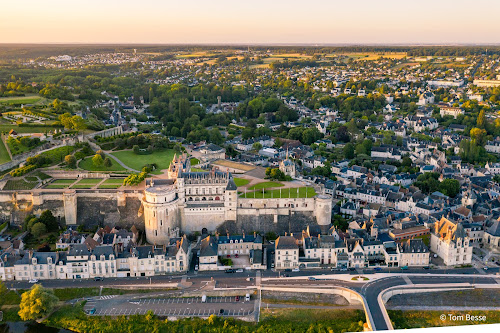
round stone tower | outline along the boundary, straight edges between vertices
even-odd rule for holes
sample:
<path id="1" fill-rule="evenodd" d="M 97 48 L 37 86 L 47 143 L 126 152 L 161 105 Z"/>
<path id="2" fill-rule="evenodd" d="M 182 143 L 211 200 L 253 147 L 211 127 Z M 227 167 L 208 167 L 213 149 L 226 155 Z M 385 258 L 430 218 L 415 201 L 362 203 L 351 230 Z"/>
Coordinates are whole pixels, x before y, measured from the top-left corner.
<path id="1" fill-rule="evenodd" d="M 142 203 L 144 210 L 145 226 L 146 238 L 149 243 L 161 245 L 168 244 L 170 238 L 178 235 L 180 223 L 180 216 L 178 208 L 178 204 L 179 200 L 176 187 L 171 180 L 152 180 L 150 185 L 145 189 Z"/>
<path id="2" fill-rule="evenodd" d="M 315 212 L 316 218 L 318 225 L 323 226 L 330 226 L 331 222 L 332 212 L 332 200 L 331 196 L 327 195 L 320 194 L 315 197 Z"/>

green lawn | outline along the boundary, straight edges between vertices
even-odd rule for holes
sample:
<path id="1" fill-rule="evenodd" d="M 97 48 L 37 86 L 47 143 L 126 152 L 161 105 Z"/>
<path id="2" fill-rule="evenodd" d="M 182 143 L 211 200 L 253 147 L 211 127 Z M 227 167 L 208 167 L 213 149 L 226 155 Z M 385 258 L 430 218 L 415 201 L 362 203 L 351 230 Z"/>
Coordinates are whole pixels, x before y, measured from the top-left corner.
<path id="1" fill-rule="evenodd" d="M 102 184 L 97 187 L 100 189 L 115 189 L 121 187 L 123 183 L 124 178 L 118 179 L 120 178 L 109 178 L 111 179 L 106 179 Z"/>
<path id="2" fill-rule="evenodd" d="M 23 179 L 12 179 L 7 181 L 6 185 L 4 186 L 3 190 L 27 190 L 32 189 L 39 183 L 37 182 L 27 182 Z"/>
<path id="3" fill-rule="evenodd" d="M 191 168 L 191 171 L 194 172 L 208 172 L 209 170 L 198 168 Z"/>
<path id="4" fill-rule="evenodd" d="M 233 178 L 234 181 L 237 187 L 243 186 L 248 184 L 249 182 L 249 180 L 248 179 L 240 178 Z"/>
<path id="5" fill-rule="evenodd" d="M 50 183 L 53 184 L 70 184 L 74 183 L 77 179 L 57 179 Z"/>
<path id="6" fill-rule="evenodd" d="M 61 127 L 49 126 L 51 127 L 37 126 L 22 126 L 22 127 L 15 125 L 0 125 L 0 132 L 4 132 L 7 133 L 12 129 L 13 129 L 18 133 L 45 133 L 49 131 L 52 131 L 57 128 L 58 129 L 62 129 Z"/>
<path id="7" fill-rule="evenodd" d="M 116 189 L 121 187 L 123 185 L 119 184 L 102 184 L 97 187 L 100 189 Z"/>
<path id="8" fill-rule="evenodd" d="M 102 181 L 102 179 L 100 178 L 83 178 L 85 179 L 81 179 L 77 184 L 79 185 L 90 184 L 95 185 Z"/>
<path id="9" fill-rule="evenodd" d="M 0 139 L 0 164 L 2 164 L 10 161 L 11 160 L 5 145 L 4 141 Z"/>
<path id="10" fill-rule="evenodd" d="M 45 157 L 50 158 L 51 162 L 50 164 L 52 165 L 60 163 L 64 161 L 64 157 L 70 154 L 76 149 L 72 146 L 63 146 L 65 147 L 61 147 L 53 149 L 49 151 L 43 152 L 45 153 L 39 154 Z"/>
<path id="11" fill-rule="evenodd" d="M 310 198 L 316 195 L 314 188 L 310 187 L 299 187 L 297 193 L 297 188 L 286 188 L 282 189 L 280 193 L 280 189 L 268 190 L 264 190 L 264 195 L 262 190 L 258 190 L 254 191 L 241 194 L 240 197 L 245 198 L 280 198 L 281 194 L 281 198 Z"/>
<path id="12" fill-rule="evenodd" d="M 36 171 L 30 176 L 37 176 L 40 180 L 44 180 L 52 178 L 52 177 L 46 174 L 41 171 Z"/>
<path id="13" fill-rule="evenodd" d="M 71 184 L 49 184 L 43 188 L 50 189 L 62 189 L 66 188 Z"/>
<path id="14" fill-rule="evenodd" d="M 94 186 L 96 186 L 91 184 L 85 185 L 80 185 L 76 184 L 76 185 L 71 186 L 71 189 L 90 189 Z"/>
<path id="15" fill-rule="evenodd" d="M 106 185 L 113 184 L 123 184 L 124 178 L 108 178 L 110 179 L 106 179 L 103 183 L 104 184 L 108 184 Z"/>
<path id="16" fill-rule="evenodd" d="M 112 164 L 109 168 L 104 166 L 98 167 L 94 166 L 92 162 L 92 158 L 93 156 L 84 159 L 80 161 L 78 166 L 82 169 L 89 171 L 125 171 L 126 169 L 116 162 L 114 159 L 110 158 L 110 160 Z"/>
<path id="17" fill-rule="evenodd" d="M 199 159 L 195 158 L 191 158 L 190 161 L 191 165 L 195 165 L 200 163 Z"/>
<path id="18" fill-rule="evenodd" d="M 151 154 L 145 155 L 140 155 L 134 154 L 131 150 L 121 151 L 113 152 L 112 155 L 113 155 L 126 165 L 131 168 L 140 171 L 147 164 L 151 164 L 156 163 L 159 168 L 151 173 L 155 174 L 161 174 L 161 170 L 168 168 L 172 159 L 173 159 L 174 151 L 172 150 L 156 151 Z"/>
<path id="19" fill-rule="evenodd" d="M 249 190 L 260 189 L 266 188 L 281 187 L 285 185 L 279 182 L 267 181 L 269 182 L 262 182 L 254 185 L 249 188 Z"/>

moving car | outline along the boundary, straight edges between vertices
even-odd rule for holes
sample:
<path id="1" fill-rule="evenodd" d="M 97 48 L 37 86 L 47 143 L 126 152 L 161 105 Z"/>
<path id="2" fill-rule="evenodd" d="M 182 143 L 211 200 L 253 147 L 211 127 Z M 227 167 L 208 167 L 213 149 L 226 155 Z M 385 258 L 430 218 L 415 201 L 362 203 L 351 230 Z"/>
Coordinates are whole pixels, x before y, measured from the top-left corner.
<path id="1" fill-rule="evenodd" d="M 104 279 L 101 277 L 96 277 L 95 276 L 94 281 L 101 281 Z"/>
<path id="2" fill-rule="evenodd" d="M 95 306 L 94 308 L 92 308 L 89 312 L 89 314 L 95 314 L 96 310 Z"/>
<path id="3" fill-rule="evenodd" d="M 226 268 L 225 273 L 234 273 L 237 272 L 233 269 L 227 269 Z"/>
<path id="4" fill-rule="evenodd" d="M 30 278 L 29 283 L 36 283 L 40 281 L 37 279 L 31 279 Z"/>
<path id="5" fill-rule="evenodd" d="M 300 272 L 300 269 L 299 268 L 296 268 L 292 269 L 292 272 Z"/>
<path id="6" fill-rule="evenodd" d="M 242 273 L 243 271 L 243 269 L 241 268 L 239 269 L 237 269 L 236 272 L 238 273 Z"/>

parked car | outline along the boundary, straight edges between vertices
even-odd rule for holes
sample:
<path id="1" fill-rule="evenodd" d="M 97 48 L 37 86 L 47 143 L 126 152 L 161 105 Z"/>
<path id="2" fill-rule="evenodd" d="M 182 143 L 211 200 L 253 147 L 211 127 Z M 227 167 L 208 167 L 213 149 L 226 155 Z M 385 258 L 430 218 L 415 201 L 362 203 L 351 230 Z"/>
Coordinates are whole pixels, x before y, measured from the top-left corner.
<path id="1" fill-rule="evenodd" d="M 434 258 L 438 258 L 438 255 L 436 254 L 433 255 Z"/>
<path id="2" fill-rule="evenodd" d="M 235 258 L 239 258 L 239 254 L 235 254 Z"/>
<path id="3" fill-rule="evenodd" d="M 374 271 L 380 271 L 381 269 L 381 267 L 374 267 Z"/>
<path id="4" fill-rule="evenodd" d="M 227 269 L 226 268 L 225 273 L 235 273 L 235 270 L 233 269 Z"/>
<path id="5" fill-rule="evenodd" d="M 202 295 L 202 301 L 201 299 L 202 303 L 206 303 L 207 299 L 207 296 L 206 295 Z"/>
<path id="6" fill-rule="evenodd" d="M 401 270 L 408 270 L 408 266 L 405 265 L 405 266 L 400 267 Z"/>
<path id="7" fill-rule="evenodd" d="M 314 277 L 308 277 L 308 280 L 313 281 L 317 279 Z"/>
<path id="8" fill-rule="evenodd" d="M 240 299 L 240 297 L 238 296 L 236 296 L 236 299 L 235 299 L 237 303 Z"/>
<path id="9" fill-rule="evenodd" d="M 227 255 L 227 258 L 230 258 L 231 256 L 232 255 Z"/>
<path id="10" fill-rule="evenodd" d="M 242 273 L 244 271 L 241 267 L 240 269 L 237 269 L 236 272 L 238 273 Z"/>
<path id="11" fill-rule="evenodd" d="M 425 270 L 429 270 L 430 268 L 430 266 L 424 266 L 423 269 Z"/>
<path id="12" fill-rule="evenodd" d="M 37 283 L 40 281 L 37 279 L 31 279 L 30 278 L 29 283 Z"/>
<path id="13" fill-rule="evenodd" d="M 286 269 L 283 271 L 287 272 L 291 272 L 293 270 L 289 269 Z"/>
<path id="14" fill-rule="evenodd" d="M 92 308 L 89 312 L 89 314 L 93 314 L 91 315 L 95 314 L 96 310 L 95 306 L 94 308 Z"/>
<path id="15" fill-rule="evenodd" d="M 220 315 L 223 315 L 224 313 L 224 309 L 220 309 L 219 312 Z"/>
<path id="16" fill-rule="evenodd" d="M 349 270 L 345 267 L 343 267 L 339 269 L 341 270 L 339 271 L 345 271 Z"/>
<path id="17" fill-rule="evenodd" d="M 486 267 L 483 267 L 484 270 L 488 270 L 488 267 L 484 266 Z"/>
<path id="18" fill-rule="evenodd" d="M 194 270 L 197 271 L 199 270 L 199 265 L 195 265 L 195 266 Z"/>
<path id="19" fill-rule="evenodd" d="M 274 268 L 275 266 L 275 264 L 273 263 L 271 263 L 271 268 Z"/>
<path id="20" fill-rule="evenodd" d="M 95 276 L 94 281 L 101 281 L 104 279 L 101 277 L 96 277 Z"/>
<path id="21" fill-rule="evenodd" d="M 292 272 L 300 272 L 300 269 L 299 268 L 296 268 L 292 269 Z"/>
<path id="22" fill-rule="evenodd" d="M 250 301 L 250 295 L 248 292 L 245 297 L 245 301 Z"/>

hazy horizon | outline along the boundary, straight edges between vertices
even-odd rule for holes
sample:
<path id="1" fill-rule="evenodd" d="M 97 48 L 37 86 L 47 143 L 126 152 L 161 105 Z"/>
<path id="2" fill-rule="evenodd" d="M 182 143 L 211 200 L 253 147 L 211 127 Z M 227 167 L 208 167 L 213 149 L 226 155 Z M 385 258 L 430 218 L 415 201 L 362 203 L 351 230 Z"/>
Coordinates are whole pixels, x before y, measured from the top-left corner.
<path id="1" fill-rule="evenodd" d="M 477 0 L 472 4 L 467 0 L 423 0 L 411 3 L 393 0 L 372 1 L 360 0 L 354 3 L 314 0 L 306 1 L 284 0 L 270 1 L 258 0 L 242 3 L 225 0 L 215 0 L 211 2 L 192 0 L 188 2 L 149 0 L 136 1 L 130 0 L 98 0 L 77 1 L 49 0 L 43 1 L 27 0 L 23 2 L 9 2 L 4 4 L 0 16 L 0 43 L 29 44 L 147 44 L 254 45 L 488 45 L 499 44 L 500 23 L 497 17 L 500 10 L 500 2 L 493 0 Z"/>

